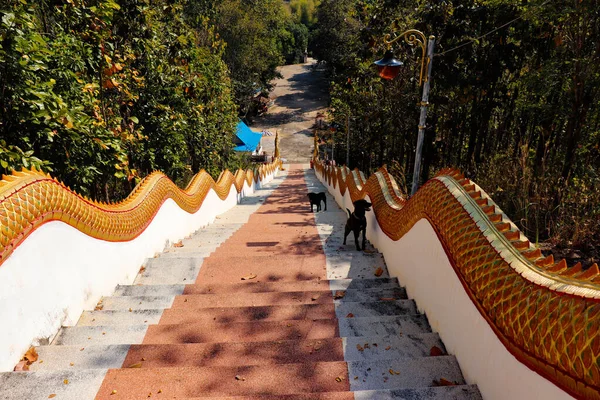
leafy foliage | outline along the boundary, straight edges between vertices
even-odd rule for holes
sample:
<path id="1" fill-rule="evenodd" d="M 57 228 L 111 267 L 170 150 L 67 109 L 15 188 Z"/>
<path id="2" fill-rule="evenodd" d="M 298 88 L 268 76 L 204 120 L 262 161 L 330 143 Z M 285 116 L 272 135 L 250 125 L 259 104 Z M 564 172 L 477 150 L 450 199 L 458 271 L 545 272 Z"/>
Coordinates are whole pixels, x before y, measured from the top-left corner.
<path id="1" fill-rule="evenodd" d="M 224 167 L 235 168 L 247 161 L 232 153 L 232 139 L 239 109 L 244 108 L 256 88 L 267 87 L 286 51 L 293 53 L 295 43 L 305 47 L 304 31 L 291 31 L 291 17 L 285 13 L 281 2 L 252 2 L 229 0 L 220 3 L 198 0 L 6 0 L 0 6 L 0 171 L 7 173 L 13 169 L 33 166 L 49 171 L 79 192 L 96 198 L 115 199 L 128 194 L 139 178 L 156 169 L 163 171 L 176 181 L 182 181 L 203 168 L 215 177 Z M 284 38 L 291 43 L 284 49 Z"/>
<path id="2" fill-rule="evenodd" d="M 421 181 L 426 180 L 434 170 L 447 166 L 456 166 L 481 183 L 530 236 L 565 243 L 598 243 L 600 239 L 600 208 L 596 194 L 600 180 L 600 150 L 599 146 L 600 104 L 600 17 L 597 0 L 524 3 L 511 0 L 417 2 L 382 0 L 322 0 L 317 13 L 319 23 L 313 46 L 316 55 L 327 64 L 332 81 L 331 95 L 335 121 L 344 127 L 347 114 L 351 114 L 351 165 L 368 170 L 383 164 L 393 165 L 398 174 L 410 176 L 413 169 L 420 96 L 418 81 L 420 51 L 400 42 L 395 48 L 397 56 L 405 61 L 405 67 L 394 81 L 382 81 L 371 66 L 373 60 L 380 58 L 385 48 L 381 39 L 392 30 L 392 21 L 397 19 L 400 31 L 415 28 L 437 37 L 436 56 L 433 61 L 433 75 Z M 345 159 L 345 147 L 339 146 L 338 162 Z"/>

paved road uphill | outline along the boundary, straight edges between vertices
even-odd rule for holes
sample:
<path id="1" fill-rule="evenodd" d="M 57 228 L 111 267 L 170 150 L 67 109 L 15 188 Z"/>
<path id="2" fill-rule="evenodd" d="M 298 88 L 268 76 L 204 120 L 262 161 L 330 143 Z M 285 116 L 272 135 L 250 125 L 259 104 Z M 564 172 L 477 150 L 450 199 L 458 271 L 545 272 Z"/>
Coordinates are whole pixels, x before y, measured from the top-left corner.
<path id="1" fill-rule="evenodd" d="M 293 165 L 287 175 L 282 175 L 182 243 L 147 261 L 132 286 L 118 286 L 113 296 L 104 298 L 94 310 L 84 312 L 76 326 L 63 328 L 50 345 L 37 347 L 39 358 L 28 372 L 0 373 L 0 399 L 114 400 L 119 399 L 293 400 L 482 399 L 475 385 L 466 385 L 455 357 L 447 355 L 443 344 L 397 282 L 388 275 L 383 258 L 370 246 L 366 252 L 355 252 L 352 239 L 347 246 L 341 244 L 346 215 L 328 195 L 328 210 L 312 214 L 305 194 L 310 191 L 325 191 L 312 172 Z"/>
<path id="2" fill-rule="evenodd" d="M 282 66 L 278 70 L 281 74 L 281 78 L 274 80 L 274 88 L 270 95 L 274 102 L 265 115 L 258 117 L 251 128 L 256 131 L 268 130 L 274 132 L 278 131 L 280 135 L 280 149 L 282 156 L 290 163 L 309 163 L 313 152 L 313 136 L 312 128 L 319 113 L 325 113 L 328 102 L 328 83 L 325 77 L 324 71 L 316 68 L 316 60 L 310 58 L 308 63 Z M 271 154 L 274 150 L 274 136 L 265 136 L 262 140 L 264 150 Z"/>

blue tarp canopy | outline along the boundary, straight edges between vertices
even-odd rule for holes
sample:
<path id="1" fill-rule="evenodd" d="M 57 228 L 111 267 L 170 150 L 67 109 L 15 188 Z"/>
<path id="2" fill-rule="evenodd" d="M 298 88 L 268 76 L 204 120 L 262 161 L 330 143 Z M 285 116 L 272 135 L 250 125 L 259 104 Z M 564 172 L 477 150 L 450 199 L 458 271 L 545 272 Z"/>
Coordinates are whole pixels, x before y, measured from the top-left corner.
<path id="1" fill-rule="evenodd" d="M 237 135 L 237 141 L 236 146 L 234 149 L 235 151 L 246 152 L 254 152 L 259 144 L 262 137 L 262 133 L 257 133 L 252 131 L 244 122 L 240 121 L 237 126 L 236 137 Z"/>

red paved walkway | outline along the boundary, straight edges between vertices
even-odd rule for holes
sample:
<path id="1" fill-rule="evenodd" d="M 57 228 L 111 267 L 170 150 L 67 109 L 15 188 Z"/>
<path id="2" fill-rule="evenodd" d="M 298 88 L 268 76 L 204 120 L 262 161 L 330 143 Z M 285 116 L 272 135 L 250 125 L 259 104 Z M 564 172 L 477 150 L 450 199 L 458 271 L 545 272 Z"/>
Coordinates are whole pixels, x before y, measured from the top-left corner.
<path id="1" fill-rule="evenodd" d="M 142 345 L 132 346 L 121 369 L 109 370 L 96 399 L 132 398 L 196 398 L 227 400 L 229 396 L 243 396 L 235 399 L 253 399 L 258 395 L 294 395 L 272 397 L 278 399 L 350 399 L 348 376 L 331 293 L 326 282 L 318 283 L 326 278 L 325 257 L 306 195 L 307 191 L 302 168 L 292 168 L 287 178 L 250 219 L 247 223 L 205 260 L 196 283 L 187 287 L 184 295 L 177 297 L 171 309 L 165 311 L 159 324 L 150 326 Z M 142 361 L 142 368 L 125 368 Z M 253 279 L 241 280 L 255 275 Z"/>

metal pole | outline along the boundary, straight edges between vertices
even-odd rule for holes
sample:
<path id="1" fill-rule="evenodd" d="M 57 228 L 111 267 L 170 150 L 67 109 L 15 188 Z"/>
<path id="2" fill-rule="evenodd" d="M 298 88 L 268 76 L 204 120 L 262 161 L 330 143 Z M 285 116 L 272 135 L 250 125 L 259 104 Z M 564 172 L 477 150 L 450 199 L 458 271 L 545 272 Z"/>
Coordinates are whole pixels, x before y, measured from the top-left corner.
<path id="1" fill-rule="evenodd" d="M 428 41 L 427 58 L 427 72 L 426 79 L 423 86 L 423 93 L 422 97 L 418 136 L 413 177 L 413 180 L 411 192 L 411 197 L 415 194 L 419 187 L 419 182 L 421 166 L 421 157 L 424 138 L 427 111 L 430 86 L 431 74 L 435 42 L 435 36 L 430 36 Z"/>
<path id="2" fill-rule="evenodd" d="M 336 131 L 332 132 L 332 141 L 331 156 L 332 166 L 334 162 L 334 158 L 335 140 L 335 132 Z"/>
<path id="3" fill-rule="evenodd" d="M 347 140 L 346 159 L 346 165 L 349 169 L 350 147 L 350 133 L 349 129 L 350 125 L 350 118 L 348 113 L 346 122 Z"/>

